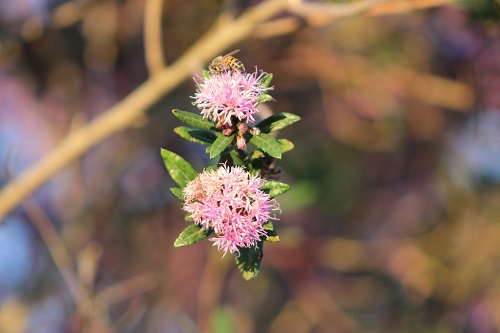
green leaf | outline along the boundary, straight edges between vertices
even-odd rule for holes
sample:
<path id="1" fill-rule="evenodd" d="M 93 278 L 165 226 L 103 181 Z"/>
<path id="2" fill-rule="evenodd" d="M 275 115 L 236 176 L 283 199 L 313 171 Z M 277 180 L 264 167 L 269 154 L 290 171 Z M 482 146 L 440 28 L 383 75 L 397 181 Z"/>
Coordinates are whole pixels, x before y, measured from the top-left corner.
<path id="1" fill-rule="evenodd" d="M 273 74 L 272 73 L 268 73 L 268 74 L 262 77 L 259 81 L 259 82 L 263 83 L 263 84 L 266 88 L 269 87 L 273 78 Z"/>
<path id="2" fill-rule="evenodd" d="M 290 141 L 286 139 L 279 139 L 277 140 L 281 147 L 282 153 L 288 152 L 294 148 L 294 144 Z"/>
<path id="3" fill-rule="evenodd" d="M 244 166 L 244 161 L 242 160 L 237 152 L 237 151 L 234 150 L 230 152 L 230 155 L 232 159 L 232 165 L 239 166 Z"/>
<path id="4" fill-rule="evenodd" d="M 254 150 L 251 155 L 251 158 L 252 160 L 261 158 L 265 157 L 265 155 L 262 151 L 258 150 Z"/>
<path id="5" fill-rule="evenodd" d="M 179 186 L 181 188 L 185 187 L 186 183 L 196 178 L 197 174 L 193 167 L 185 160 L 180 156 L 172 152 L 165 149 L 161 149 L 161 156 L 165 165 L 165 166 L 171 177 Z"/>
<path id="6" fill-rule="evenodd" d="M 236 263 L 239 269 L 242 273 L 244 279 L 249 280 L 256 277 L 260 270 L 260 266 L 263 255 L 263 242 L 259 241 L 256 247 L 240 248 L 240 254 L 236 258 Z"/>
<path id="7" fill-rule="evenodd" d="M 257 136 L 253 136 L 250 140 L 250 142 L 271 156 L 280 159 L 282 154 L 281 147 L 280 145 L 275 138 L 270 135 L 263 133 L 262 133 Z"/>
<path id="8" fill-rule="evenodd" d="M 181 137 L 191 142 L 193 142 L 207 145 L 212 144 L 216 140 L 217 136 L 214 132 L 207 130 L 199 129 L 195 129 L 183 126 L 181 126 L 174 129 L 174 132 L 178 134 Z"/>
<path id="9" fill-rule="evenodd" d="M 181 247 L 193 244 L 206 238 L 210 235 L 213 230 L 211 229 L 205 230 L 200 226 L 196 224 L 192 224 L 183 230 L 179 236 L 174 243 L 174 247 Z"/>
<path id="10" fill-rule="evenodd" d="M 263 94 L 259 95 L 259 96 L 257 100 L 257 103 L 263 103 L 271 101 L 274 101 L 274 99 L 271 95 L 267 94 Z"/>
<path id="11" fill-rule="evenodd" d="M 271 231 L 267 232 L 267 238 L 264 240 L 272 243 L 276 243 L 280 241 L 279 235 L 278 235 L 276 231 Z"/>
<path id="12" fill-rule="evenodd" d="M 261 170 L 259 169 L 253 168 L 251 164 L 250 164 L 249 168 L 249 172 L 252 176 L 256 176 L 261 177 Z"/>
<path id="13" fill-rule="evenodd" d="M 217 156 L 232 143 L 233 140 L 235 135 L 227 136 L 220 134 L 211 146 L 209 150 L 210 156 L 211 159 Z"/>
<path id="14" fill-rule="evenodd" d="M 172 111 L 174 115 L 175 116 L 183 122 L 196 128 L 208 130 L 213 129 L 215 129 L 215 123 L 209 120 L 205 119 L 200 115 L 191 112 L 175 109 Z"/>
<path id="15" fill-rule="evenodd" d="M 272 222 L 270 221 L 267 222 L 263 224 L 263 229 L 266 231 L 272 231 L 274 230 L 274 226 Z"/>
<path id="16" fill-rule="evenodd" d="M 291 186 L 285 183 L 284 183 L 277 181 L 271 180 L 269 180 L 264 182 L 264 183 L 260 189 L 266 193 L 268 193 L 271 198 L 273 198 L 286 192 L 291 189 Z"/>
<path id="17" fill-rule="evenodd" d="M 210 78 L 212 74 L 208 71 L 206 70 L 202 70 L 202 77 L 205 79 L 209 78 L 209 76 Z"/>
<path id="18" fill-rule="evenodd" d="M 301 119 L 300 117 L 294 114 L 284 112 L 286 113 L 281 113 L 273 115 L 261 121 L 254 126 L 259 128 L 263 133 L 267 133 L 279 130 L 291 125 Z"/>
<path id="19" fill-rule="evenodd" d="M 266 232 L 267 236 L 264 240 L 266 241 L 273 242 L 279 242 L 279 236 L 277 232 L 275 231 L 273 223 L 270 221 L 269 221 L 264 224 L 263 223 L 263 227 Z"/>
<path id="20" fill-rule="evenodd" d="M 182 200 L 184 200 L 184 195 L 183 197 L 182 189 L 180 188 L 170 188 L 171 191 L 174 195 L 175 196 L 179 199 Z"/>

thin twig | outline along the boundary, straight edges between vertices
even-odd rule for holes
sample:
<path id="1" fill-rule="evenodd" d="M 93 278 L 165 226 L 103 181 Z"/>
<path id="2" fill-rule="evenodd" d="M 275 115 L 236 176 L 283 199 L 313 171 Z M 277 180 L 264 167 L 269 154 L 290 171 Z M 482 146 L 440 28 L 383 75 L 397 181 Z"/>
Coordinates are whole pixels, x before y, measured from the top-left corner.
<path id="1" fill-rule="evenodd" d="M 441 6 L 452 3 L 457 3 L 457 0 L 407 0 L 403 1 L 397 0 L 391 0 L 377 6 L 372 7 L 366 14 L 369 16 L 375 16 L 393 14 L 399 14 L 412 11 L 435 7 Z"/>
<path id="2" fill-rule="evenodd" d="M 291 12 L 298 16 L 309 18 L 313 16 L 325 16 L 331 19 L 350 16 L 361 13 L 380 3 L 386 2 L 389 0 L 366 0 L 366 1 L 343 4 L 317 3 L 301 1 L 292 1 L 288 9 Z"/>
<path id="3" fill-rule="evenodd" d="M 144 26 L 145 60 L 150 76 L 158 75 L 165 66 L 165 62 L 163 50 L 162 29 L 162 10 L 163 0 L 147 0 L 145 3 Z"/>
<path id="4" fill-rule="evenodd" d="M 97 293 L 94 298 L 94 306 L 96 310 L 102 310 L 117 302 L 127 299 L 135 295 L 143 293 L 157 286 L 158 282 L 157 278 L 152 273 L 146 273 L 115 284 Z"/>
<path id="5" fill-rule="evenodd" d="M 89 294 L 80 281 L 73 265 L 72 260 L 65 246 L 63 241 L 55 229 L 47 216 L 33 198 L 28 199 L 30 200 L 26 200 L 25 205 L 26 212 L 32 223 L 38 231 L 48 249 L 52 259 L 61 275 L 76 305 L 82 304 L 89 298 Z"/>
<path id="6" fill-rule="evenodd" d="M 293 0 L 289 7 L 290 11 L 298 16 L 292 17 L 281 18 L 260 24 L 256 29 L 252 37 L 261 39 L 270 38 L 295 32 L 305 24 L 314 27 L 328 25 L 340 19 L 362 14 L 366 16 L 379 16 L 405 13 L 411 11 L 419 10 L 441 6 L 448 4 L 457 2 L 457 0 L 372 0 L 347 4 L 317 3 L 304 2 Z"/>
<path id="7" fill-rule="evenodd" d="M 61 238 L 46 215 L 34 199 L 31 198 L 25 202 L 26 211 L 32 223 L 38 231 L 48 249 L 52 259 L 61 275 L 79 312 L 89 320 L 91 320 L 90 327 L 98 325 L 103 332 L 112 332 L 107 319 L 104 314 L 104 310 L 112 304 L 149 290 L 157 286 L 157 279 L 150 273 L 146 273 L 118 283 L 106 288 L 94 295 L 86 288 L 79 278 L 70 256 Z"/>
<path id="8" fill-rule="evenodd" d="M 324 23 L 331 22 L 339 18 L 343 18 L 363 13 L 372 16 L 395 14 L 433 7 L 440 6 L 451 3 L 457 2 L 457 0 L 369 0 L 343 4 L 321 3 L 300 1 L 298 0 L 292 0 L 288 9 L 297 16 L 306 18 L 312 22 L 319 21 Z"/>
<path id="9" fill-rule="evenodd" d="M 98 332 L 94 327 L 99 327 L 99 332 L 104 333 L 112 333 L 113 331 L 109 325 L 108 320 L 103 312 L 89 312 L 87 305 L 92 298 L 90 293 L 80 281 L 70 256 L 63 241 L 47 216 L 33 198 L 29 198 L 24 205 L 27 213 L 32 223 L 38 231 L 50 253 L 51 257 L 63 279 L 77 308 L 77 312 L 81 314 L 85 320 L 90 320 L 89 324 L 92 332 Z"/>

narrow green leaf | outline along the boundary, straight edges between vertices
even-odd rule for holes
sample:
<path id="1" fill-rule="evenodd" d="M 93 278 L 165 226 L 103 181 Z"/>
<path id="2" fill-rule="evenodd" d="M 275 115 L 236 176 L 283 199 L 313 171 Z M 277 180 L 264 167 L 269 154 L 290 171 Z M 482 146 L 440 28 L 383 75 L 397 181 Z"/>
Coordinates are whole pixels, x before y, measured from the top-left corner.
<path id="1" fill-rule="evenodd" d="M 234 150 L 230 152 L 230 155 L 232 159 L 232 165 L 238 166 L 242 166 L 244 165 L 244 161 L 240 158 L 239 154 Z"/>
<path id="2" fill-rule="evenodd" d="M 269 221 L 264 224 L 263 223 L 263 227 L 266 232 L 267 237 L 263 239 L 266 241 L 271 242 L 279 242 L 279 236 L 277 232 L 275 230 L 273 225 L 271 221 Z"/>
<path id="3" fill-rule="evenodd" d="M 282 154 L 281 147 L 279 143 L 277 142 L 275 138 L 270 135 L 263 133 L 261 133 L 261 134 L 257 136 L 253 136 L 250 140 L 250 142 L 271 156 L 280 159 Z"/>
<path id="4" fill-rule="evenodd" d="M 242 273 L 244 279 L 249 280 L 256 277 L 260 270 L 260 266 L 263 255 L 263 242 L 259 241 L 256 247 L 244 248 L 240 248 L 240 254 L 236 258 L 236 263 L 239 269 Z"/>
<path id="5" fill-rule="evenodd" d="M 294 148 L 294 144 L 290 141 L 286 139 L 279 139 L 277 140 L 281 147 L 282 153 L 288 152 Z"/>
<path id="6" fill-rule="evenodd" d="M 265 155 L 262 151 L 258 150 L 254 150 L 251 155 L 251 160 L 253 160 L 265 157 Z"/>
<path id="7" fill-rule="evenodd" d="M 182 200 L 184 200 L 184 195 L 183 197 L 182 189 L 180 188 L 170 188 L 171 191 L 174 195 L 175 196 L 179 199 Z"/>
<path id="8" fill-rule="evenodd" d="M 274 230 L 274 226 L 272 222 L 270 221 L 267 222 L 263 224 L 263 229 L 266 231 L 270 231 Z"/>
<path id="9" fill-rule="evenodd" d="M 204 239 L 208 237 L 212 231 L 211 229 L 207 230 L 204 229 L 200 226 L 196 224 L 192 224 L 183 230 L 179 236 L 174 243 L 174 247 L 181 247 L 193 244 Z"/>
<path id="10" fill-rule="evenodd" d="M 186 185 L 186 183 L 196 178 L 197 174 L 193 167 L 185 160 L 180 156 L 172 152 L 165 149 L 161 149 L 161 156 L 167 170 L 174 181 L 182 188 Z"/>
<path id="11" fill-rule="evenodd" d="M 251 163 L 249 166 L 249 172 L 252 176 L 256 176 L 261 177 L 261 170 L 256 168 L 252 167 Z"/>
<path id="12" fill-rule="evenodd" d="M 277 231 L 267 232 L 267 238 L 264 240 L 272 243 L 276 243 L 280 241 L 279 235 L 275 232 Z"/>
<path id="13" fill-rule="evenodd" d="M 215 129 L 215 123 L 209 120 L 205 119 L 200 115 L 191 112 L 174 109 L 172 112 L 177 118 L 183 122 L 196 128 L 208 130 L 213 129 Z"/>
<path id="14" fill-rule="evenodd" d="M 174 132 L 178 134 L 181 137 L 191 142 L 193 142 L 207 145 L 212 144 L 216 140 L 217 136 L 214 132 L 207 130 L 199 129 L 195 129 L 183 126 L 181 126 L 174 129 Z"/>
<path id="15" fill-rule="evenodd" d="M 270 86 L 271 83 L 273 78 L 273 74 L 272 73 L 268 73 L 268 74 L 262 77 L 259 81 L 259 82 L 263 83 L 263 84 L 266 88 Z"/>
<path id="16" fill-rule="evenodd" d="M 273 115 L 261 121 L 254 126 L 259 128 L 263 133 L 267 133 L 279 130 L 291 125 L 301 119 L 300 117 L 294 114 L 284 112 L 286 113 L 281 113 Z"/>
<path id="17" fill-rule="evenodd" d="M 266 193 L 268 193 L 271 198 L 273 198 L 286 192 L 291 189 L 291 186 L 285 183 L 284 183 L 277 181 L 271 180 L 269 180 L 264 182 L 264 183 L 260 189 Z"/>
<path id="18" fill-rule="evenodd" d="M 225 149 L 231 144 L 234 138 L 234 134 L 230 136 L 226 136 L 222 134 L 223 135 L 219 135 L 212 145 L 211 145 L 209 150 L 210 154 L 210 158 L 213 158 L 217 156 Z"/>
<path id="19" fill-rule="evenodd" d="M 208 71 L 207 70 L 203 70 L 202 73 L 202 77 L 205 79 L 209 78 L 209 76 L 210 78 L 212 74 Z"/>
<path id="20" fill-rule="evenodd" d="M 274 99 L 271 95 L 267 94 L 262 94 L 258 97 L 257 102 L 258 103 L 263 103 L 271 101 L 274 101 Z"/>

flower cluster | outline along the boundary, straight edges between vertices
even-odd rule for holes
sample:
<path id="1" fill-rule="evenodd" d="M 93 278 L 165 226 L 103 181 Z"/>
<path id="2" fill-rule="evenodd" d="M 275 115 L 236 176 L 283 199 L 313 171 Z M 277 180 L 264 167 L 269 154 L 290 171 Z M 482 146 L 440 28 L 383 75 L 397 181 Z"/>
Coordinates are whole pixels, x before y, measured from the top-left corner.
<path id="1" fill-rule="evenodd" d="M 239 248 L 247 248 L 253 246 L 266 234 L 262 225 L 275 217 L 271 216 L 271 211 L 279 208 L 278 203 L 260 189 L 264 182 L 262 178 L 252 175 L 239 166 L 229 167 L 222 165 L 216 170 L 207 170 L 198 175 L 195 179 L 188 183 L 183 190 L 185 201 L 183 209 L 191 214 L 191 218 L 205 229 L 213 229 L 217 236 L 210 239 L 225 255 L 227 251 L 239 254 Z"/>
<path id="2" fill-rule="evenodd" d="M 290 186 L 278 180 L 281 168 L 275 166 L 275 161 L 281 159 L 283 154 L 293 149 L 293 143 L 283 138 L 275 138 L 278 131 L 300 120 L 298 116 L 288 112 L 273 114 L 254 124 L 259 105 L 274 100 L 270 93 L 273 75 L 256 69 L 251 73 L 245 72 L 245 66 L 233 56 L 237 50 L 226 55 L 216 57 L 209 66 L 209 71 L 204 71 L 203 76 L 194 78 L 196 85 L 193 104 L 200 109 L 201 114 L 175 109 L 172 114 L 189 126 L 180 126 L 174 129 L 175 133 L 189 141 L 207 146 L 206 151 L 212 160 L 218 156 L 217 167 L 211 167 L 199 174 L 191 164 L 172 151 L 161 149 L 161 155 L 168 172 L 178 186 L 171 189 L 173 194 L 183 202 L 183 210 L 187 212 L 186 220 L 192 222 L 180 234 L 174 242 L 174 247 L 183 247 L 209 238 L 225 256 L 228 252 L 234 255 L 237 266 L 246 280 L 256 277 L 259 272 L 263 254 L 264 242 L 279 243 L 279 236 L 272 223 L 276 218 L 273 212 L 280 209 L 274 198 L 288 191 Z"/>
<path id="3" fill-rule="evenodd" d="M 218 128 L 228 128 L 234 125 L 234 121 L 247 122 L 254 122 L 253 114 L 259 111 L 257 108 L 259 96 L 271 88 L 265 86 L 260 80 L 268 73 L 262 72 L 259 74 L 256 68 L 254 73 L 249 73 L 234 71 L 227 71 L 204 78 L 200 83 L 195 79 L 197 86 L 193 104 L 199 108 L 204 118 L 208 118 L 216 123 Z"/>

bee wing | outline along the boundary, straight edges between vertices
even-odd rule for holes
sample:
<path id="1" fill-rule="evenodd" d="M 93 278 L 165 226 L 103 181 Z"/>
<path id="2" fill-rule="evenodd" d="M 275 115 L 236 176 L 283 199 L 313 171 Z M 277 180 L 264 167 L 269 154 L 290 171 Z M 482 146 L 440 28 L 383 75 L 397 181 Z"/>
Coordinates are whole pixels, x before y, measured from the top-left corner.
<path id="1" fill-rule="evenodd" d="M 239 50 L 235 50 L 223 56 L 224 58 L 227 57 L 231 56 L 239 52 L 241 50 L 237 49 Z"/>
<path id="2" fill-rule="evenodd" d="M 223 57 L 219 55 L 220 56 L 218 56 L 212 60 L 211 64 L 214 64 L 218 62 L 223 59 Z"/>

